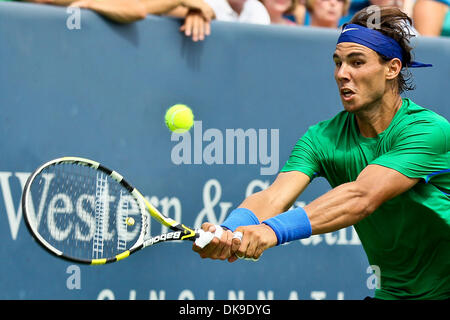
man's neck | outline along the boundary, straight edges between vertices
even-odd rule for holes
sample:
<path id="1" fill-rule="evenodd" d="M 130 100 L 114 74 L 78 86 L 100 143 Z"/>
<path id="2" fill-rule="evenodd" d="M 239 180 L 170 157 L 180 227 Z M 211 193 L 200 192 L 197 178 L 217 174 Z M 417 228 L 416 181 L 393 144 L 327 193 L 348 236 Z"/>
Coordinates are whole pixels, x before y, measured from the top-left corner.
<path id="1" fill-rule="evenodd" d="M 360 133 L 365 137 L 376 137 L 382 132 L 387 129 L 395 115 L 400 108 L 402 104 L 402 99 L 400 95 L 396 95 L 394 96 L 384 96 L 381 100 L 376 102 L 372 105 L 357 113 L 356 118 Z"/>

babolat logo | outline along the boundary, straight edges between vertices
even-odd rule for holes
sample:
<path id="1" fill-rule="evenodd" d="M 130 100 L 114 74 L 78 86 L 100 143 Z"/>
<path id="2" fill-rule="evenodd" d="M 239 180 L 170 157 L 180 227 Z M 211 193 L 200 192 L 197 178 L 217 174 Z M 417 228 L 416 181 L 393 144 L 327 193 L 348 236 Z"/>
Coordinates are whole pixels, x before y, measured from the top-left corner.
<path id="1" fill-rule="evenodd" d="M 181 231 L 177 231 L 175 232 L 171 232 L 164 234 L 158 235 L 149 239 L 146 242 L 145 240 L 144 246 L 152 245 L 159 242 L 163 241 L 172 240 L 179 240 L 181 236 Z"/>

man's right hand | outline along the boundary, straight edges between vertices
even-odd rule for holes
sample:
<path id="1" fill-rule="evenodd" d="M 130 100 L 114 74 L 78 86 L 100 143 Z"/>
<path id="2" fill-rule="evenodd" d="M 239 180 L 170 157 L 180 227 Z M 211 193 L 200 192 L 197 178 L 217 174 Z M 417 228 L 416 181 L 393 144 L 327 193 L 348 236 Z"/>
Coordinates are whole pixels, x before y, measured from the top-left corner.
<path id="1" fill-rule="evenodd" d="M 241 242 L 239 238 L 233 237 L 233 233 L 229 230 L 224 230 L 220 239 L 216 237 L 213 238 L 210 243 L 203 248 L 198 247 L 194 242 L 192 250 L 200 255 L 201 258 L 206 258 L 224 260 L 228 260 L 229 262 L 233 262 L 237 260 L 235 253 L 239 247 Z M 202 224 L 202 230 L 207 231 L 214 233 L 216 230 L 216 225 L 206 222 Z"/>

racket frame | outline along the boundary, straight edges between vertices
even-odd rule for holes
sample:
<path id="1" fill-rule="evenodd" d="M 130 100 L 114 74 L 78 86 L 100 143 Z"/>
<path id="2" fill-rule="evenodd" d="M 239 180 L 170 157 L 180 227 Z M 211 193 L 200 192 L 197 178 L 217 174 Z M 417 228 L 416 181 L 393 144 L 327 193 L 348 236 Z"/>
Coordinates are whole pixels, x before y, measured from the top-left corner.
<path id="1" fill-rule="evenodd" d="M 121 174 L 104 166 L 98 162 L 89 159 L 78 157 L 61 157 L 47 162 L 38 167 L 28 178 L 24 187 L 21 200 L 24 219 L 26 225 L 29 231 L 37 242 L 50 253 L 60 258 L 76 263 L 94 265 L 101 265 L 118 261 L 125 259 L 133 253 L 144 248 L 160 242 L 179 240 L 186 240 L 195 241 L 199 236 L 198 231 L 188 227 L 164 215 L 158 210 L 135 188 L 125 180 Z M 84 259 L 68 256 L 50 244 L 39 234 L 37 224 L 30 223 L 29 212 L 27 204 L 32 200 L 28 198 L 31 196 L 30 189 L 34 180 L 44 169 L 62 163 L 68 163 L 90 167 L 106 174 L 116 181 L 128 191 L 138 203 L 142 219 L 142 224 L 139 237 L 131 248 L 111 257 L 95 259 Z M 148 228 L 150 216 L 155 219 L 163 225 L 171 229 L 173 231 L 152 237 L 151 236 Z"/>

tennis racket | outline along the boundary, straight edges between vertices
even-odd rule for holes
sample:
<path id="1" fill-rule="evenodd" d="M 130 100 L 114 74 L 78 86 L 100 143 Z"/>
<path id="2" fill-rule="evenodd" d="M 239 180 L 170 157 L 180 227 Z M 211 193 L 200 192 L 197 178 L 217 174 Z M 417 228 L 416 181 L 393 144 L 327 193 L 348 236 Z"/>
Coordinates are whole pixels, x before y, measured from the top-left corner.
<path id="1" fill-rule="evenodd" d="M 119 261 L 144 248 L 161 242 L 185 240 L 195 241 L 197 246 L 204 247 L 216 236 L 220 238 L 223 229 L 219 227 L 214 234 L 199 229 L 194 230 L 162 214 L 135 188 L 124 179 L 122 175 L 92 160 L 76 157 L 64 157 L 49 161 L 38 168 L 31 174 L 26 183 L 22 195 L 22 208 L 27 228 L 38 243 L 53 255 L 76 263 L 98 265 Z M 150 232 L 150 217 L 169 228 L 170 232 L 152 236 Z"/>

